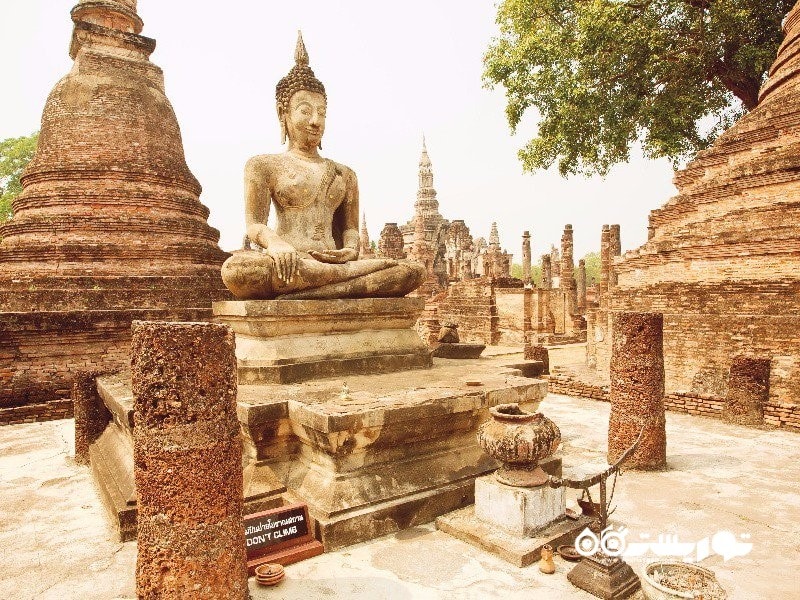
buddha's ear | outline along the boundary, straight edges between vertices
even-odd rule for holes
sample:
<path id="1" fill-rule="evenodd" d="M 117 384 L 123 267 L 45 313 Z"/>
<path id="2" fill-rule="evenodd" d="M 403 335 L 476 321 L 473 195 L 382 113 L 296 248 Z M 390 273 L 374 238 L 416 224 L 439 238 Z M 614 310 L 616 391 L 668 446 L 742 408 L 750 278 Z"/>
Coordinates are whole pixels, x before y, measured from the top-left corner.
<path id="1" fill-rule="evenodd" d="M 281 145 L 285 144 L 287 139 L 287 130 L 285 114 L 280 102 L 276 104 L 276 107 L 280 124 L 281 134 Z"/>

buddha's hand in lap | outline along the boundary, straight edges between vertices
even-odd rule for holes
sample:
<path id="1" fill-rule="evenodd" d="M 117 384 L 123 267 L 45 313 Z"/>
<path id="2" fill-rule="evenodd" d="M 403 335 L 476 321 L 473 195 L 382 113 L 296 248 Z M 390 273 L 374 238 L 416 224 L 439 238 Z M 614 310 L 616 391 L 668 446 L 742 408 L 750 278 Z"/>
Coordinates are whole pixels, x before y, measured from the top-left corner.
<path id="1" fill-rule="evenodd" d="M 323 251 L 310 251 L 309 255 L 320 262 L 336 264 L 343 264 L 347 262 L 358 260 L 358 253 L 355 249 L 349 248 L 343 248 L 341 249 Z"/>
<path id="2" fill-rule="evenodd" d="M 299 263 L 299 257 L 295 248 L 286 242 L 280 241 L 274 241 L 269 245 L 268 252 L 273 259 L 277 270 L 277 275 L 280 281 L 286 284 L 290 283 L 294 278 L 298 271 Z"/>

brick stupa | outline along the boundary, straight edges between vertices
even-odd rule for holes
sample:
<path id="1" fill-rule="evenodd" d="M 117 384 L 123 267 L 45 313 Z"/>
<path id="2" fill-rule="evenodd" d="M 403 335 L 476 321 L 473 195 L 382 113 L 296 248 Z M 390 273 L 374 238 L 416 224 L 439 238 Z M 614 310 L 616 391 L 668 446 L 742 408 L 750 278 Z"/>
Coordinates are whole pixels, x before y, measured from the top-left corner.
<path id="1" fill-rule="evenodd" d="M 44 108 L 38 149 L 22 178 L 23 191 L 13 204 L 14 218 L 0 229 L 0 421 L 63 416 L 69 412 L 68 394 L 72 379 L 77 371 L 113 371 L 127 366 L 132 319 L 203 320 L 210 318 L 211 301 L 226 297 L 219 273 L 226 255 L 218 246 L 219 232 L 207 224 L 208 209 L 199 202 L 201 187 L 186 165 L 178 122 L 165 94 L 162 70 L 148 61 L 156 42 L 141 35 L 143 24 L 136 12 L 136 0 L 82 1 L 70 12 L 75 25 L 69 52 L 75 67 L 53 89 Z"/>
<path id="2" fill-rule="evenodd" d="M 772 359 L 769 400 L 773 409 L 787 416 L 799 414 L 791 408 L 800 404 L 800 2 L 784 20 L 785 39 L 760 94 L 760 103 L 674 177 L 679 194 L 650 215 L 650 241 L 614 264 L 619 286 L 612 291 L 611 311 L 663 312 L 666 390 L 725 397 L 733 357 L 746 355 Z M 607 335 L 604 352 L 609 351 Z"/>

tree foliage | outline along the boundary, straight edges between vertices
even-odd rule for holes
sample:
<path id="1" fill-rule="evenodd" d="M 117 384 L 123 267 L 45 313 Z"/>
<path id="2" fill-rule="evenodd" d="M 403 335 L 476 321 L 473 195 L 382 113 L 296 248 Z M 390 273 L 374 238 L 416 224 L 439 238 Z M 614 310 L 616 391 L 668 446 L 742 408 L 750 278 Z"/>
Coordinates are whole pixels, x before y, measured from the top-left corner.
<path id="1" fill-rule="evenodd" d="M 592 252 L 585 255 L 583 259 L 585 262 L 585 269 L 587 286 L 592 285 L 598 281 L 600 276 L 600 255 L 596 252 Z M 576 269 L 576 278 L 577 276 L 577 267 Z"/>
<path id="2" fill-rule="evenodd" d="M 541 266 L 536 264 L 531 264 L 531 279 L 534 285 L 539 285 L 541 282 Z M 522 279 L 523 271 L 521 264 L 513 263 L 510 270 L 510 274 L 512 278 Z"/>
<path id="3" fill-rule="evenodd" d="M 38 141 L 38 132 L 29 136 L 16 138 L 10 138 L 0 142 L 0 223 L 9 219 L 12 215 L 11 203 L 19 194 L 22 190 L 20 175 L 35 153 Z"/>
<path id="4" fill-rule="evenodd" d="M 556 162 L 561 175 L 607 173 L 614 164 L 628 161 L 631 146 L 638 142 L 648 158 L 668 157 L 676 164 L 708 145 L 739 116 L 756 105 L 759 91 L 781 41 L 781 21 L 796 0 L 503 0 L 498 7 L 497 21 L 501 35 L 492 42 L 485 58 L 484 82 L 490 87 L 501 85 L 506 89 L 508 123 L 514 132 L 528 109 L 537 109 L 540 118 L 537 135 L 518 153 L 526 171 L 548 168 Z"/>

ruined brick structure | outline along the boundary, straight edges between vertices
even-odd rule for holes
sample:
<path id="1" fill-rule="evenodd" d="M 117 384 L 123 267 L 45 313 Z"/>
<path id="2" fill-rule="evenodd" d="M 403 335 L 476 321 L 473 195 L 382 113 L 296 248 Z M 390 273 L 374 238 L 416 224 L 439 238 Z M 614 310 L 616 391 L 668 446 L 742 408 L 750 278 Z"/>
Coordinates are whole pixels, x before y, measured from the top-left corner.
<path id="1" fill-rule="evenodd" d="M 542 274 L 541 281 L 532 297 L 534 304 L 532 311 L 536 322 L 535 330 L 538 343 L 549 343 L 585 340 L 586 331 L 585 318 L 586 307 L 585 296 L 585 272 L 580 286 L 580 278 L 575 276 L 573 231 L 572 225 L 566 224 L 561 239 L 561 250 L 553 248 L 550 253 L 541 256 L 541 266 Z"/>
<path id="2" fill-rule="evenodd" d="M 499 320 L 496 297 L 495 287 L 491 280 L 477 278 L 454 283 L 449 287 L 447 296 L 439 302 L 437 314 L 440 322 L 450 321 L 458 324 L 460 340 L 465 343 L 480 343 L 488 345 L 496 345 L 500 341 Z"/>
<path id="3" fill-rule="evenodd" d="M 786 36 L 760 95 L 760 103 L 674 177 L 679 194 L 650 214 L 649 242 L 613 262 L 613 271 L 618 283 L 607 296 L 601 280 L 601 305 L 597 327 L 603 327 L 602 307 L 607 303 L 611 311 L 659 312 L 664 314 L 664 355 L 667 391 L 724 398 L 728 392 L 728 378 L 735 356 L 745 355 L 771 360 L 768 404 L 763 408 L 767 419 L 779 408 L 789 411 L 800 404 L 800 200 L 800 6 L 795 6 L 783 23 Z M 608 335 L 596 345 L 597 369 L 603 369 L 610 349 Z"/>
<path id="4" fill-rule="evenodd" d="M 359 243 L 359 258 L 363 259 L 376 257 L 373 251 L 372 244 L 370 240 L 366 220 L 366 216 L 364 213 L 361 220 Z"/>
<path id="5" fill-rule="evenodd" d="M 396 223 L 386 223 L 380 235 L 378 247 L 378 256 L 389 258 L 400 260 L 406 257 L 403 245 L 403 235 Z"/>
<path id="6" fill-rule="evenodd" d="M 217 246 L 218 232 L 207 224 L 208 210 L 199 202 L 200 186 L 186 165 L 178 123 L 164 92 L 163 72 L 148 60 L 156 41 L 140 35 L 143 25 L 133 0 L 81 1 L 71 12 L 75 27 L 69 52 L 76 65 L 53 89 L 45 106 L 37 152 L 22 177 L 23 191 L 13 204 L 14 218 L 0 228 L 0 422 L 64 415 L 74 374 L 80 371 L 112 371 L 126 366 L 132 319 L 201 320 L 210 317 L 211 300 L 225 296 L 218 269 L 226 256 Z"/>
<path id="7" fill-rule="evenodd" d="M 486 277 L 491 279 L 510 278 L 511 255 L 501 248 L 496 224 L 493 224 L 488 243 L 482 238 L 474 239 L 464 220 L 449 221 L 440 214 L 436 191 L 433 185 L 432 163 L 424 140 L 419 163 L 419 183 L 413 219 L 398 228 L 395 223 L 387 223 L 382 231 L 378 245 L 378 256 L 393 258 L 409 258 L 425 265 L 429 273 L 427 282 L 417 291 L 416 295 L 429 297 L 446 289 L 449 282 L 455 282 L 476 277 Z M 397 229 L 402 235 L 402 245 L 398 244 Z"/>

